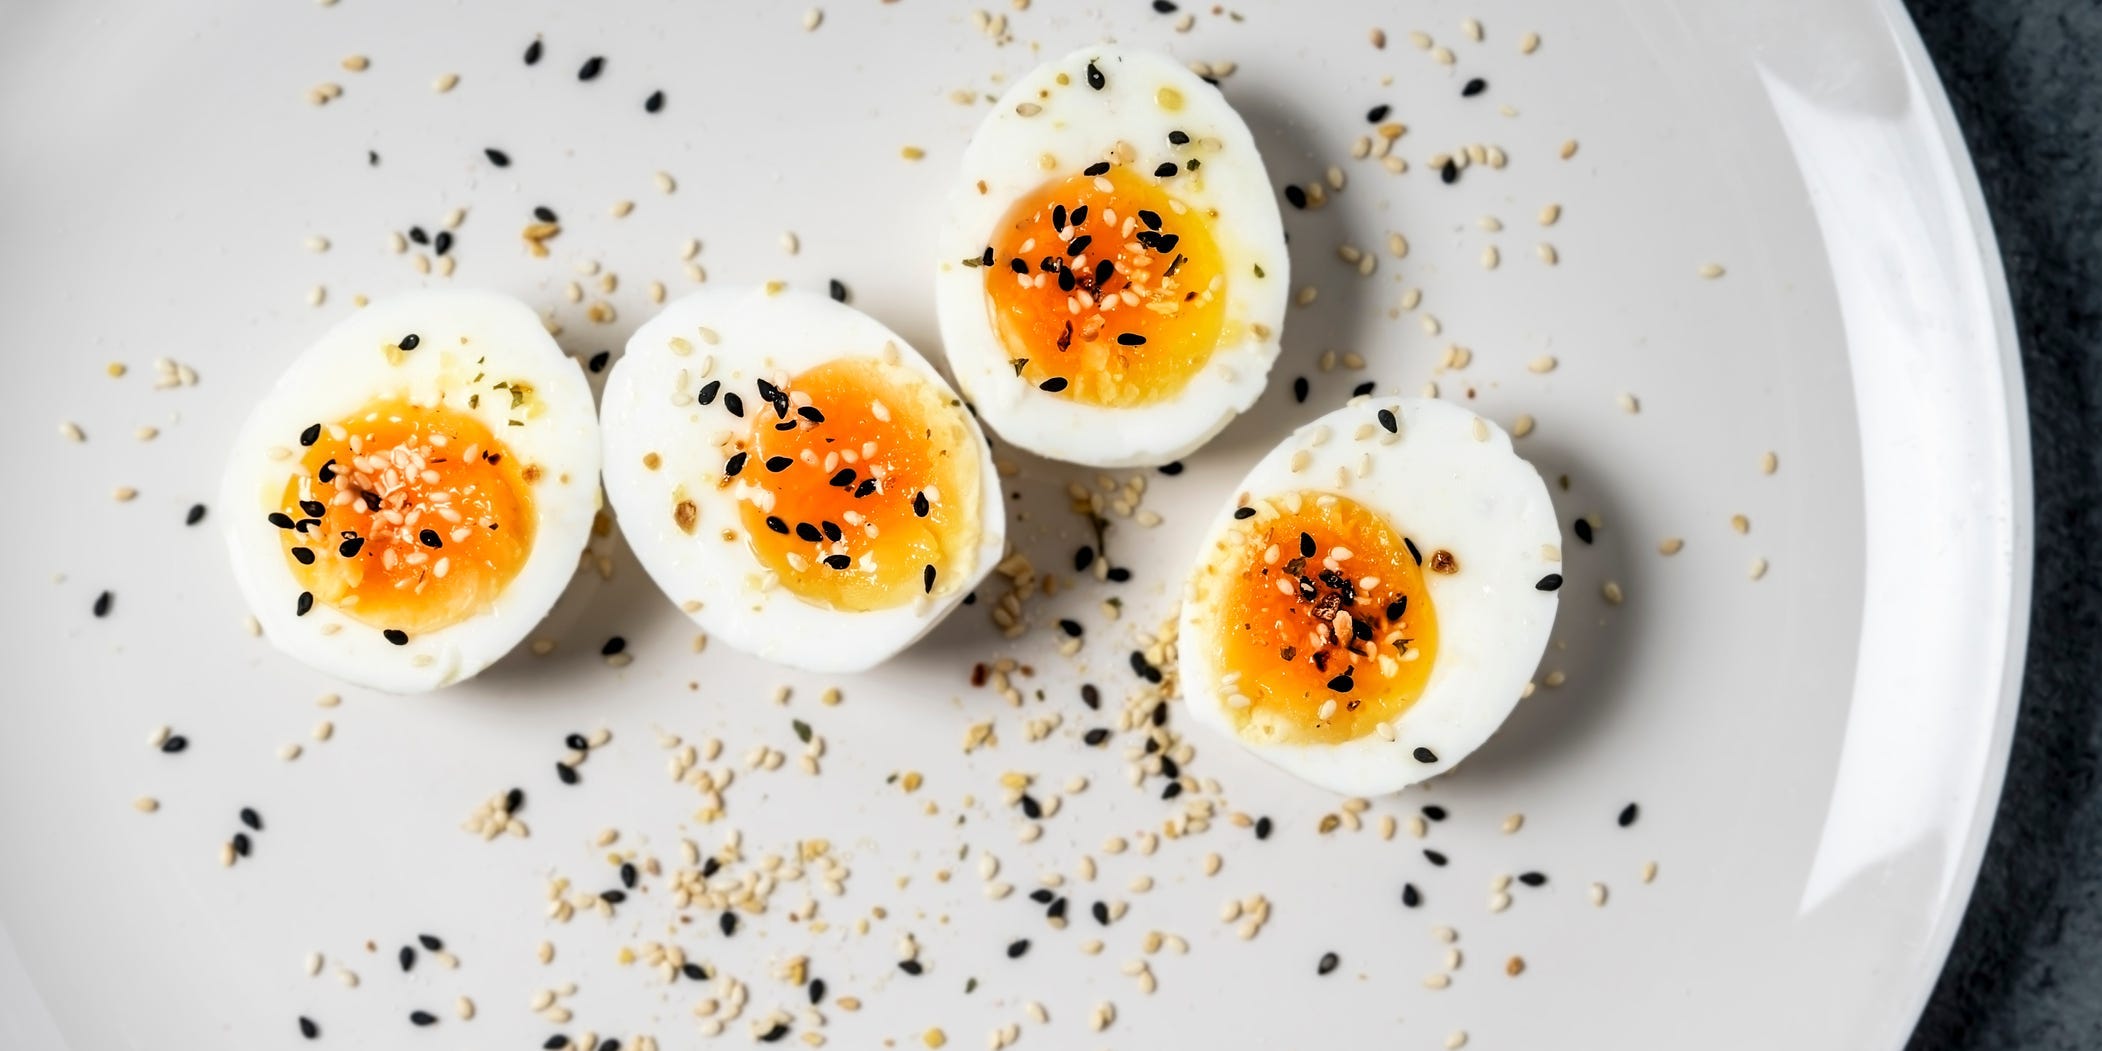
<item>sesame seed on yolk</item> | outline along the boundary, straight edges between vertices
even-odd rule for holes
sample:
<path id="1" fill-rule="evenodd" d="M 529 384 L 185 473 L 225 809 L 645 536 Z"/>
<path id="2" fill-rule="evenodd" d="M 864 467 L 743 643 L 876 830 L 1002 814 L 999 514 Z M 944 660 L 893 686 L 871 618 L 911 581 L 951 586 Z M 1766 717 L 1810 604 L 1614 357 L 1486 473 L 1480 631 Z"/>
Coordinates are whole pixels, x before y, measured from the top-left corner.
<path id="1" fill-rule="evenodd" d="M 804 371 L 780 384 L 755 385 L 757 396 L 748 401 L 749 430 L 725 450 L 724 484 L 738 486 L 742 524 L 757 558 L 792 593 L 817 605 L 856 612 L 902 606 L 933 590 L 927 580 L 954 580 L 975 551 L 980 478 L 975 442 L 957 401 L 907 370 L 870 358 L 838 358 Z"/>
<path id="2" fill-rule="evenodd" d="M 1174 396 L 1207 364 L 1225 328 L 1225 278 L 1221 254 L 1209 227 L 1215 217 L 1183 205 L 1157 177 L 1104 163 L 1080 175 L 1050 181 L 1016 203 L 995 231 L 985 276 L 989 313 L 1021 380 L 1082 403 L 1110 407 L 1135 406 Z"/>
<path id="3" fill-rule="evenodd" d="M 281 530 L 281 543 L 293 574 L 316 601 L 368 625 L 415 634 L 431 632 L 465 620 L 489 608 L 522 567 L 530 551 L 536 524 L 530 485 L 539 469 L 520 463 L 477 417 L 443 406 L 424 407 L 390 399 L 371 405 L 334 425 L 309 427 L 298 473 L 287 481 L 281 511 L 296 527 Z"/>
<path id="4" fill-rule="evenodd" d="M 1331 493 L 1302 492 L 1271 501 L 1285 512 L 1265 520 L 1248 522 L 1223 554 L 1223 588 L 1215 597 L 1222 692 L 1249 700 L 1245 706 L 1230 701 L 1227 710 L 1241 736 L 1269 743 L 1334 743 L 1358 738 L 1402 714 L 1420 697 L 1436 657 L 1437 622 L 1421 569 L 1401 536 L 1382 515 L 1351 499 Z"/>

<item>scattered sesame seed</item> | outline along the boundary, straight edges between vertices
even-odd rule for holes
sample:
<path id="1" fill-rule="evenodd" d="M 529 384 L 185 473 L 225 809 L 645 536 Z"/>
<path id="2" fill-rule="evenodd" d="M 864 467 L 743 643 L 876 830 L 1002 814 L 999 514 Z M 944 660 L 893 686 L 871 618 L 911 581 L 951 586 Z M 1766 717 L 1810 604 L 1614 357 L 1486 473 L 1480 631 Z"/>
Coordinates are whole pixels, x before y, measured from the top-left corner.
<path id="1" fill-rule="evenodd" d="M 1778 460 L 1776 452 L 1768 451 L 1762 455 L 1760 463 L 1760 470 L 1762 474 L 1771 475 L 1777 471 L 1778 465 Z"/>
<path id="2" fill-rule="evenodd" d="M 1712 263 L 1705 263 L 1698 268 L 1697 273 L 1701 278 L 1712 280 L 1724 276 L 1725 270 L 1720 264 Z"/>
<path id="3" fill-rule="evenodd" d="M 1768 561 L 1763 557 L 1754 559 L 1748 571 L 1748 578 L 1753 581 L 1760 580 L 1766 573 L 1769 567 Z"/>

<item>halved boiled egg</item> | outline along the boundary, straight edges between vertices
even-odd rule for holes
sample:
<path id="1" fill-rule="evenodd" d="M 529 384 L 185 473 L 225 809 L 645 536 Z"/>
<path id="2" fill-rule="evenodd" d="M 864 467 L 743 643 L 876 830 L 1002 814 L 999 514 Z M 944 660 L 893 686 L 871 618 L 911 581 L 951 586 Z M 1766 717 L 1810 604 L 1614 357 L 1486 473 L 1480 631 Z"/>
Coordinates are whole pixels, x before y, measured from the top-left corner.
<path id="1" fill-rule="evenodd" d="M 716 639 L 768 659 L 815 671 L 855 671 L 874 666 L 930 630 L 1002 557 L 1005 517 L 988 445 L 961 400 L 923 357 L 880 322 L 825 297 L 769 287 L 695 292 L 671 304 L 634 334 L 608 380 L 603 403 L 608 494 L 631 548 L 657 584 Z"/>
<path id="2" fill-rule="evenodd" d="M 1250 131 L 1217 89 L 1165 55 L 1095 46 L 1027 73 L 1004 95 L 971 139 L 941 234 L 936 290 L 941 333 L 956 380 L 983 417 L 1006 440 L 1047 457 L 1108 468 L 1175 461 L 1203 444 L 1259 397 L 1279 348 L 1289 275 L 1285 241 L 1273 192 Z"/>
<path id="3" fill-rule="evenodd" d="M 396 693 L 429 690 L 470 677 L 510 650 L 552 606 L 577 566 L 597 511 L 599 442 L 591 395 L 579 365 L 562 353 L 531 309 L 507 297 L 484 292 L 418 292 L 371 304 L 339 323 L 292 363 L 240 432 L 223 484 L 222 506 L 236 579 L 270 641 L 295 658 L 345 680 Z"/>
<path id="4" fill-rule="evenodd" d="M 1325 789 L 1356 794 L 1388 793 L 1452 767 L 1486 740 L 1518 702 L 1549 638 L 1560 588 L 1560 533 L 1546 486 L 1499 427 L 1463 408 L 1432 399 L 1360 399 L 1301 428 L 1256 465 L 1210 531 L 1185 592 L 1178 631 L 1183 692 L 1196 717 L 1271 762 Z"/>

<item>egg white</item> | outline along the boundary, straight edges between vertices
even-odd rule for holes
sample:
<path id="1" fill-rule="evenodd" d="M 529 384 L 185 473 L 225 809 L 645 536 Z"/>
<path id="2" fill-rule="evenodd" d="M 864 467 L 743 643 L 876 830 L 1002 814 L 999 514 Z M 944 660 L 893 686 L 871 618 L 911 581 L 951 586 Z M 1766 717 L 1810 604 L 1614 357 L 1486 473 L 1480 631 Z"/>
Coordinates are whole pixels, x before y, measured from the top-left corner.
<path id="1" fill-rule="evenodd" d="M 507 296 L 479 291 L 417 291 L 375 302 L 339 322 L 294 360 L 240 430 L 224 476 L 220 505 L 235 579 L 266 635 L 281 651 L 319 670 L 355 684 L 397 693 L 424 692 L 469 678 L 508 652 L 548 612 L 574 572 L 590 534 L 598 503 L 599 434 L 591 394 L 578 363 L 564 355 L 533 311 Z M 542 477 L 529 488 L 536 521 L 532 544 L 521 567 L 490 608 L 442 629 L 412 636 L 406 646 L 394 646 L 372 627 L 319 602 L 304 617 L 296 614 L 298 583 L 267 513 L 282 510 L 285 482 L 299 472 L 299 434 L 313 423 L 335 424 L 378 399 L 399 396 L 415 405 L 433 405 L 445 394 L 447 408 L 479 419 L 518 461 L 542 467 Z M 468 407 L 464 382 L 478 373 L 529 383 L 544 410 L 511 428 L 507 399 L 484 397 L 479 408 Z M 391 365 L 384 350 L 413 332 L 419 345 Z"/>
<path id="2" fill-rule="evenodd" d="M 1559 592 L 1538 588 L 1544 577 L 1560 573 L 1560 531 L 1547 488 L 1532 465 L 1517 455 L 1505 431 L 1462 407 L 1427 399 L 1361 398 L 1298 429 L 1254 466 L 1210 529 L 1184 593 L 1178 643 L 1183 691 L 1194 717 L 1277 766 L 1331 791 L 1364 795 L 1389 793 L 1453 767 L 1487 740 L 1514 708 L 1544 651 L 1554 619 Z M 1422 572 L 1439 628 L 1433 666 L 1419 699 L 1391 723 L 1393 739 L 1376 732 L 1342 743 L 1278 743 L 1244 739 L 1233 726 L 1215 658 L 1222 630 L 1207 595 L 1229 580 L 1220 552 L 1236 544 L 1237 527 L 1259 525 L 1277 512 L 1266 500 L 1299 490 L 1337 492 L 1383 515 L 1396 532 L 1413 540 L 1426 559 L 1441 548 L 1457 557 L 1457 573 Z M 1399 432 L 1387 432 L 1378 415 L 1383 408 L 1395 414 Z M 1244 522 L 1233 517 L 1241 505 L 1259 512 Z M 1414 758 L 1416 748 L 1427 748 L 1437 758 L 1427 763 Z"/>
<path id="3" fill-rule="evenodd" d="M 1248 128 L 1217 89 L 1166 55 L 1097 45 L 1041 66 L 1016 81 L 977 130 L 966 150 L 939 239 L 936 285 L 938 315 L 948 363 L 984 421 L 1009 442 L 1046 457 L 1100 467 L 1152 466 L 1178 459 L 1204 444 L 1259 397 L 1278 353 L 1289 283 L 1289 260 L 1273 188 Z M 1122 141 L 1135 149 L 1134 171 L 1149 172 L 1161 163 L 1202 157 L 1202 168 L 1167 180 L 1167 190 L 1194 210 L 1216 209 L 1208 228 L 1219 246 L 1226 276 L 1226 328 L 1209 362 L 1173 397 L 1125 408 L 1099 407 L 1045 392 L 1018 376 L 988 308 L 984 269 L 964 263 L 981 255 L 1012 205 L 1051 179 L 1077 175 Z M 1154 99 L 1161 87 L 1171 87 L 1185 99 L 1180 111 L 1163 110 Z M 1091 62 L 1106 80 L 1102 90 L 1089 88 L 1086 73 Z M 1172 146 L 1167 135 L 1178 130 L 1190 136 L 1192 145 Z M 1218 142 L 1217 151 L 1198 151 L 1196 143 Z M 1039 163 L 1047 154 L 1058 162 L 1052 171 Z"/>
<path id="4" fill-rule="evenodd" d="M 842 611 L 808 602 L 783 586 L 764 586 L 768 574 L 744 534 L 736 486 L 717 487 L 725 466 L 717 436 L 745 432 L 761 402 L 754 395 L 755 380 L 779 381 L 829 361 L 850 356 L 892 360 L 951 401 L 956 395 L 943 377 L 904 340 L 875 319 L 820 295 L 794 291 L 723 287 L 698 291 L 676 300 L 634 334 L 607 381 L 603 402 L 607 493 L 628 543 L 657 585 L 717 640 L 769 660 L 812 671 L 851 672 L 875 666 L 931 630 L 1001 558 L 1005 542 L 1004 507 L 989 447 L 966 409 L 955 407 L 973 441 L 979 491 L 942 497 L 971 501 L 979 535 L 973 548 L 938 578 L 932 595 L 907 605 L 868 611 Z M 721 397 L 702 407 L 694 395 L 710 379 L 741 393 L 748 416 L 732 416 Z M 675 521 L 674 508 L 681 499 L 693 500 L 699 511 L 690 535 Z M 654 470 L 642 462 L 652 452 L 660 458 Z M 725 527 L 737 530 L 736 540 L 721 538 Z"/>

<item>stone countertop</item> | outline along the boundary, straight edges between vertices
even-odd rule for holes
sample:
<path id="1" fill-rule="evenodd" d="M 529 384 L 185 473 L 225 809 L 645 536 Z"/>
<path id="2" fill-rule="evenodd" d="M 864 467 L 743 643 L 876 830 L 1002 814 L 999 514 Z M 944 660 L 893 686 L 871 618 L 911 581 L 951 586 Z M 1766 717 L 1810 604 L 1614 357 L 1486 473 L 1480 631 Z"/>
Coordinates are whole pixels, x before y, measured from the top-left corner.
<path id="1" fill-rule="evenodd" d="M 2035 478 L 2036 562 L 2024 693 L 2002 799 L 1972 901 L 1948 963 L 1911 1043 L 1912 1051 L 2102 1050 L 2102 4 L 2094 0 L 1906 0 L 1952 100 L 1979 172 L 2011 287 L 2027 387 Z"/>

